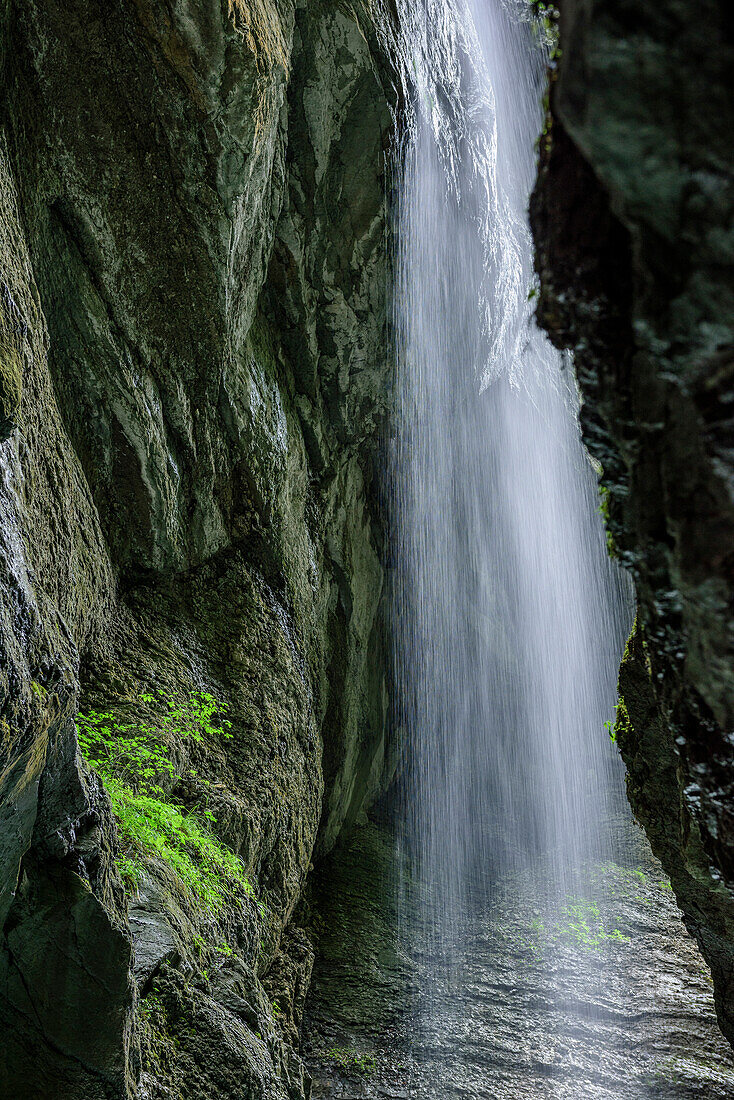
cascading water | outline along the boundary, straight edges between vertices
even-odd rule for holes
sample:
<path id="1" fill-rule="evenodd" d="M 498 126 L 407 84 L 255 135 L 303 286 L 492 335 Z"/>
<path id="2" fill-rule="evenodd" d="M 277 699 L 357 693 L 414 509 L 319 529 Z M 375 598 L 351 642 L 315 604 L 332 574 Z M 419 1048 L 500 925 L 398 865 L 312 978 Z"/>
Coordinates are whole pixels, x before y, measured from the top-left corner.
<path id="1" fill-rule="evenodd" d="M 404 138 L 394 157 L 396 209 L 395 301 L 397 433 L 390 471 L 396 721 L 405 750 L 398 788 L 403 795 L 371 813 L 322 880 L 320 953 L 309 998 L 304 1049 L 314 1076 L 314 1097 L 376 1100 L 692 1100 L 694 1096 L 730 1097 L 733 1080 L 700 958 L 685 935 L 669 887 L 625 808 L 622 767 L 603 725 L 614 717 L 617 669 L 632 616 L 632 588 L 607 555 L 596 476 L 581 441 L 573 366 L 553 349 L 533 321 L 533 262 L 527 215 L 546 59 L 530 0 L 384 0 L 377 18 L 403 77 Z"/>
<path id="2" fill-rule="evenodd" d="M 442 1016 L 445 984 L 459 977 L 470 916 L 490 909 L 499 884 L 511 880 L 543 917 L 576 896 L 591 864 L 608 854 L 610 821 L 623 784 L 619 761 L 603 726 L 614 716 L 617 668 L 631 620 L 631 592 L 607 554 L 596 477 L 580 438 L 577 395 L 571 364 L 553 349 L 532 318 L 533 259 L 526 211 L 534 173 L 534 141 L 541 124 L 542 79 L 547 59 L 527 4 L 496 0 L 402 0 L 399 6 L 405 80 L 411 109 L 399 160 L 395 317 L 398 346 L 398 437 L 393 480 L 393 516 L 399 577 L 396 587 L 397 681 L 406 752 L 405 841 L 415 860 L 432 969 L 423 1016 Z"/>

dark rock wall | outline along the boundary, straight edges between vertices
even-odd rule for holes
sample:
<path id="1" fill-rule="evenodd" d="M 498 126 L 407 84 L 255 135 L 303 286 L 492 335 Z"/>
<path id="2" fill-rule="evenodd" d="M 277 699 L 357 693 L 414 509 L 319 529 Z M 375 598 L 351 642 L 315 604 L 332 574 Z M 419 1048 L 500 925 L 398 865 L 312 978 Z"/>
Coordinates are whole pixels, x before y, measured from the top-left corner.
<path id="1" fill-rule="evenodd" d="M 35 0 L 0 5 L 3 104 L 0 110 L 0 826 L 0 1097 L 54 1099 L 140 1096 L 301 1098 L 307 1086 L 293 1046 L 312 960 L 310 945 L 291 919 L 316 849 L 327 851 L 381 783 L 386 708 L 380 618 L 383 577 L 373 471 L 387 400 L 384 148 L 391 118 L 367 12 L 324 3 L 133 0 Z M 128 706 L 150 688 L 169 692 L 206 688 L 228 705 L 234 740 L 196 762 L 209 787 L 220 834 L 241 856 L 267 912 L 224 912 L 217 927 L 205 928 L 152 872 L 129 908 L 114 863 L 115 831 L 106 794 L 78 756 L 73 718 L 81 704 Z M 200 945 L 225 930 L 235 954 L 203 965 Z M 190 747 L 178 745 L 175 797 L 185 800 Z"/>
<path id="2" fill-rule="evenodd" d="M 294 917 L 313 859 L 328 853 L 384 782 L 386 691 L 381 619 L 383 572 L 374 472 L 389 395 L 386 343 L 385 151 L 390 140 L 393 84 L 366 5 L 336 5 L 316 0 L 25 0 L 0 0 L 0 863 L 0 1098 L 225 1097 L 302 1100 L 309 1086 L 295 1048 L 314 951 Z M 533 209 L 542 280 L 541 317 L 558 343 L 576 348 L 588 444 L 604 465 L 613 538 L 638 583 L 641 616 L 621 674 L 629 721 L 619 727 L 633 801 L 714 971 L 722 1027 L 734 1035 L 734 940 L 731 729 L 733 698 L 730 423 L 732 288 L 722 272 L 731 259 L 731 36 L 722 5 L 566 2 L 563 13 L 564 56 Z M 107 795 L 77 753 L 74 717 L 81 704 L 133 710 L 142 691 L 207 689 L 228 705 L 233 741 L 198 752 L 177 744 L 174 796 L 184 802 L 198 795 L 189 764 L 206 780 L 221 837 L 241 855 L 261 902 L 203 922 L 153 869 L 130 901 L 115 866 L 116 832 Z M 208 948 L 223 934 L 235 950 L 217 958 Z"/>
<path id="3" fill-rule="evenodd" d="M 539 317 L 558 346 L 573 348 L 585 403 L 582 414 L 587 443 L 604 467 L 610 530 L 620 557 L 634 575 L 640 603 L 637 626 L 621 671 L 620 688 L 627 710 L 618 723 L 620 747 L 628 768 L 630 800 L 670 878 L 686 918 L 713 970 L 721 1028 L 734 1041 L 734 755 L 731 732 L 734 727 L 734 455 L 732 451 L 732 403 L 734 399 L 734 187 L 732 158 L 734 45 L 729 9 L 719 0 L 655 2 L 564 0 L 560 6 L 562 58 L 552 84 L 548 135 L 541 140 L 540 172 L 532 209 L 541 284 Z"/>

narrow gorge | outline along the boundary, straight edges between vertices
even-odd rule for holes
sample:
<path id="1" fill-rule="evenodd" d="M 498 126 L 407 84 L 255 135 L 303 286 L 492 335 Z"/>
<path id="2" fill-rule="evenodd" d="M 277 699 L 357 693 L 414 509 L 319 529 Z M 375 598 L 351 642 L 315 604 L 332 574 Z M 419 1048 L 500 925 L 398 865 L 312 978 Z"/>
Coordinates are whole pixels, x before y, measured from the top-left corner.
<path id="1" fill-rule="evenodd" d="M 679 1100 L 734 1097 L 734 696 L 732 366 L 734 339 L 731 28 L 721 0 L 633 4 L 619 0 L 379 0 L 25 0 L 2 0 L 0 17 L 0 1100 L 531 1100 Z"/>

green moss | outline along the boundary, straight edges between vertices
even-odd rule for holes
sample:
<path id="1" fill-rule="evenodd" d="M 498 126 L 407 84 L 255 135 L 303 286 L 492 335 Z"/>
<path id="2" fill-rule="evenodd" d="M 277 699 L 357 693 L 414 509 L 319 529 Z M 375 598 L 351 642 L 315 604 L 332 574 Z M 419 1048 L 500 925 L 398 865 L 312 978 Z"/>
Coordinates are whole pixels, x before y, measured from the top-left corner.
<path id="1" fill-rule="evenodd" d="M 658 1063 L 645 1079 L 645 1083 L 652 1088 L 658 1087 L 662 1084 L 675 1085 L 680 1087 L 693 1086 L 700 1092 L 700 1084 L 722 1086 L 734 1084 L 734 1073 L 723 1064 L 702 1058 L 689 1059 L 675 1055 Z"/>
<path id="2" fill-rule="evenodd" d="M 561 56 L 561 51 L 559 45 L 559 24 L 560 12 L 556 5 L 545 0 L 528 0 L 532 12 L 534 16 L 533 28 L 537 38 L 549 51 L 551 64 L 555 63 Z"/>
<path id="3" fill-rule="evenodd" d="M 23 386 L 23 369 L 22 358 L 17 345 L 18 335 L 12 331 L 13 316 L 9 314 L 8 302 L 17 310 L 6 283 L 0 282 L 0 439 L 6 439 L 12 428 L 18 425 Z M 7 323 L 8 318 L 11 322 L 10 327 Z"/>
<path id="4" fill-rule="evenodd" d="M 612 741 L 616 743 L 620 737 L 624 738 L 632 729 L 629 714 L 623 697 L 619 695 L 617 703 L 615 705 L 616 716 L 614 720 L 606 722 L 605 726 Z"/>
<path id="5" fill-rule="evenodd" d="M 126 722 L 112 712 L 90 711 L 77 717 L 79 745 L 84 758 L 95 768 L 109 794 L 119 830 L 121 845 L 116 862 L 127 887 L 134 891 L 147 864 L 162 863 L 192 902 L 216 914 L 226 901 L 255 895 L 240 858 L 213 833 L 214 815 L 203 804 L 187 811 L 168 798 L 162 784 L 175 774 L 173 755 L 176 744 L 189 738 L 198 741 L 218 737 L 231 737 L 224 707 L 207 693 L 193 692 L 187 696 L 141 695 L 137 701 L 145 718 Z"/>
<path id="6" fill-rule="evenodd" d="M 344 1071 L 355 1073 L 361 1076 L 371 1076 L 377 1071 L 377 1058 L 373 1053 L 365 1052 L 359 1052 L 352 1048 L 346 1048 L 332 1047 L 324 1053 L 325 1060 L 335 1063 Z"/>
<path id="7" fill-rule="evenodd" d="M 158 1076 L 168 1080 L 174 1067 L 176 1049 L 178 1044 L 166 1006 L 157 992 L 153 991 L 139 1003 L 137 1014 L 141 1055 L 144 1066 Z"/>
<path id="8" fill-rule="evenodd" d="M 608 488 L 602 484 L 599 484 L 598 489 L 600 497 L 600 504 L 598 510 L 604 522 L 607 550 L 610 558 L 615 559 L 619 556 L 610 529 L 610 493 Z"/>

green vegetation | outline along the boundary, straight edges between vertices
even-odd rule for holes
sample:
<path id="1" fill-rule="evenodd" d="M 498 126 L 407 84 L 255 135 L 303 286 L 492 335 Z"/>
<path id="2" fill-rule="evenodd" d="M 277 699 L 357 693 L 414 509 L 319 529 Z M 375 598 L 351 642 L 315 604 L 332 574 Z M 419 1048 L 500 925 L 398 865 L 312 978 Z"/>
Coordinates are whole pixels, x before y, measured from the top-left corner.
<path id="1" fill-rule="evenodd" d="M 577 897 L 569 898 L 567 904 L 563 906 L 557 919 L 548 925 L 539 920 L 531 921 L 530 928 L 534 942 L 525 942 L 522 946 L 533 952 L 539 951 L 543 944 L 555 943 L 565 941 L 583 949 L 598 950 L 606 943 L 612 941 L 627 943 L 631 940 L 616 926 L 618 922 L 605 920 L 596 901 Z"/>
<path id="2" fill-rule="evenodd" d="M 624 699 L 620 696 L 617 703 L 615 705 L 616 717 L 614 721 L 607 721 L 604 725 L 609 734 L 611 740 L 616 743 L 620 732 L 623 736 L 629 733 L 632 728 L 627 708 Z"/>
<path id="3" fill-rule="evenodd" d="M 90 711 L 77 717 L 78 741 L 83 756 L 95 768 L 109 794 L 120 832 L 121 850 L 116 861 L 127 888 L 136 890 L 146 864 L 163 864 L 192 902 L 216 913 L 227 899 L 255 896 L 239 858 L 211 832 L 214 815 L 203 805 L 186 810 L 173 802 L 162 784 L 172 781 L 176 773 L 174 753 L 184 741 L 205 742 L 217 738 L 231 739 L 230 723 L 224 716 L 226 708 L 206 692 L 192 692 L 185 696 L 143 694 L 135 702 L 136 712 L 153 716 L 127 723 L 111 712 Z"/>
<path id="4" fill-rule="evenodd" d="M 560 12 L 556 5 L 545 0 L 528 0 L 536 21 L 536 32 L 541 37 L 541 41 L 550 48 L 550 56 L 552 62 L 556 61 L 561 55 L 559 44 L 558 22 L 560 17 Z"/>
<path id="5" fill-rule="evenodd" d="M 354 1072 L 364 1076 L 371 1076 L 377 1071 L 377 1057 L 371 1053 L 361 1053 L 352 1048 L 342 1048 L 334 1047 L 325 1052 L 326 1059 L 334 1062 L 342 1069 L 348 1072 Z"/>
<path id="6" fill-rule="evenodd" d="M 138 1032 L 143 1063 L 149 1070 L 164 1079 L 168 1079 L 174 1067 L 179 1040 L 176 1036 L 165 1004 L 155 988 L 139 1002 L 137 1013 Z"/>
<path id="7" fill-rule="evenodd" d="M 608 488 L 602 484 L 599 484 L 598 489 L 600 497 L 600 504 L 598 510 L 602 517 L 604 524 L 607 550 L 610 558 L 615 559 L 619 556 L 609 527 L 610 515 L 610 492 Z"/>
<path id="8" fill-rule="evenodd" d="M 604 881 L 606 894 L 614 897 L 618 900 L 629 900 L 637 902 L 653 901 L 657 890 L 672 892 L 672 884 L 666 876 L 658 877 L 658 873 L 651 868 L 646 872 L 638 868 L 621 866 L 611 861 L 599 864 L 591 876 L 592 883 L 597 883 L 600 879 Z"/>
<path id="9" fill-rule="evenodd" d="M 586 948 L 597 949 L 606 941 L 630 942 L 630 937 L 624 935 L 618 927 L 606 927 L 598 905 L 594 902 L 584 899 L 572 899 L 564 909 L 562 919 L 556 926 L 558 936 L 569 938 L 578 945 Z"/>
<path id="10" fill-rule="evenodd" d="M 518 896 L 511 889 L 506 896 L 506 923 L 495 926 L 509 949 L 522 956 L 537 959 L 549 951 L 555 952 L 562 949 L 600 954 L 607 948 L 622 948 L 635 942 L 634 923 L 638 912 L 658 913 L 662 904 L 666 911 L 670 903 L 671 884 L 654 863 L 637 866 L 623 866 L 611 861 L 591 862 L 585 866 L 583 878 L 575 890 L 556 902 L 530 913 L 523 903 L 517 908 Z"/>
<path id="11" fill-rule="evenodd" d="M 550 147 L 553 119 L 550 107 L 550 89 L 557 76 L 558 63 L 562 55 L 559 37 L 559 10 L 555 5 L 544 0 L 528 0 L 531 16 L 532 29 L 539 46 L 545 51 L 548 58 L 548 78 L 542 100 L 543 123 L 541 132 L 536 140 L 536 149 L 548 154 Z"/>
<path id="12" fill-rule="evenodd" d="M 712 1085 L 725 1086 L 734 1084 L 734 1073 L 725 1065 L 703 1057 L 687 1058 L 675 1055 L 656 1064 L 651 1072 L 643 1079 L 646 1085 L 654 1089 L 662 1084 L 680 1086 L 692 1086 L 701 1092 L 701 1085 L 708 1086 Z"/>

